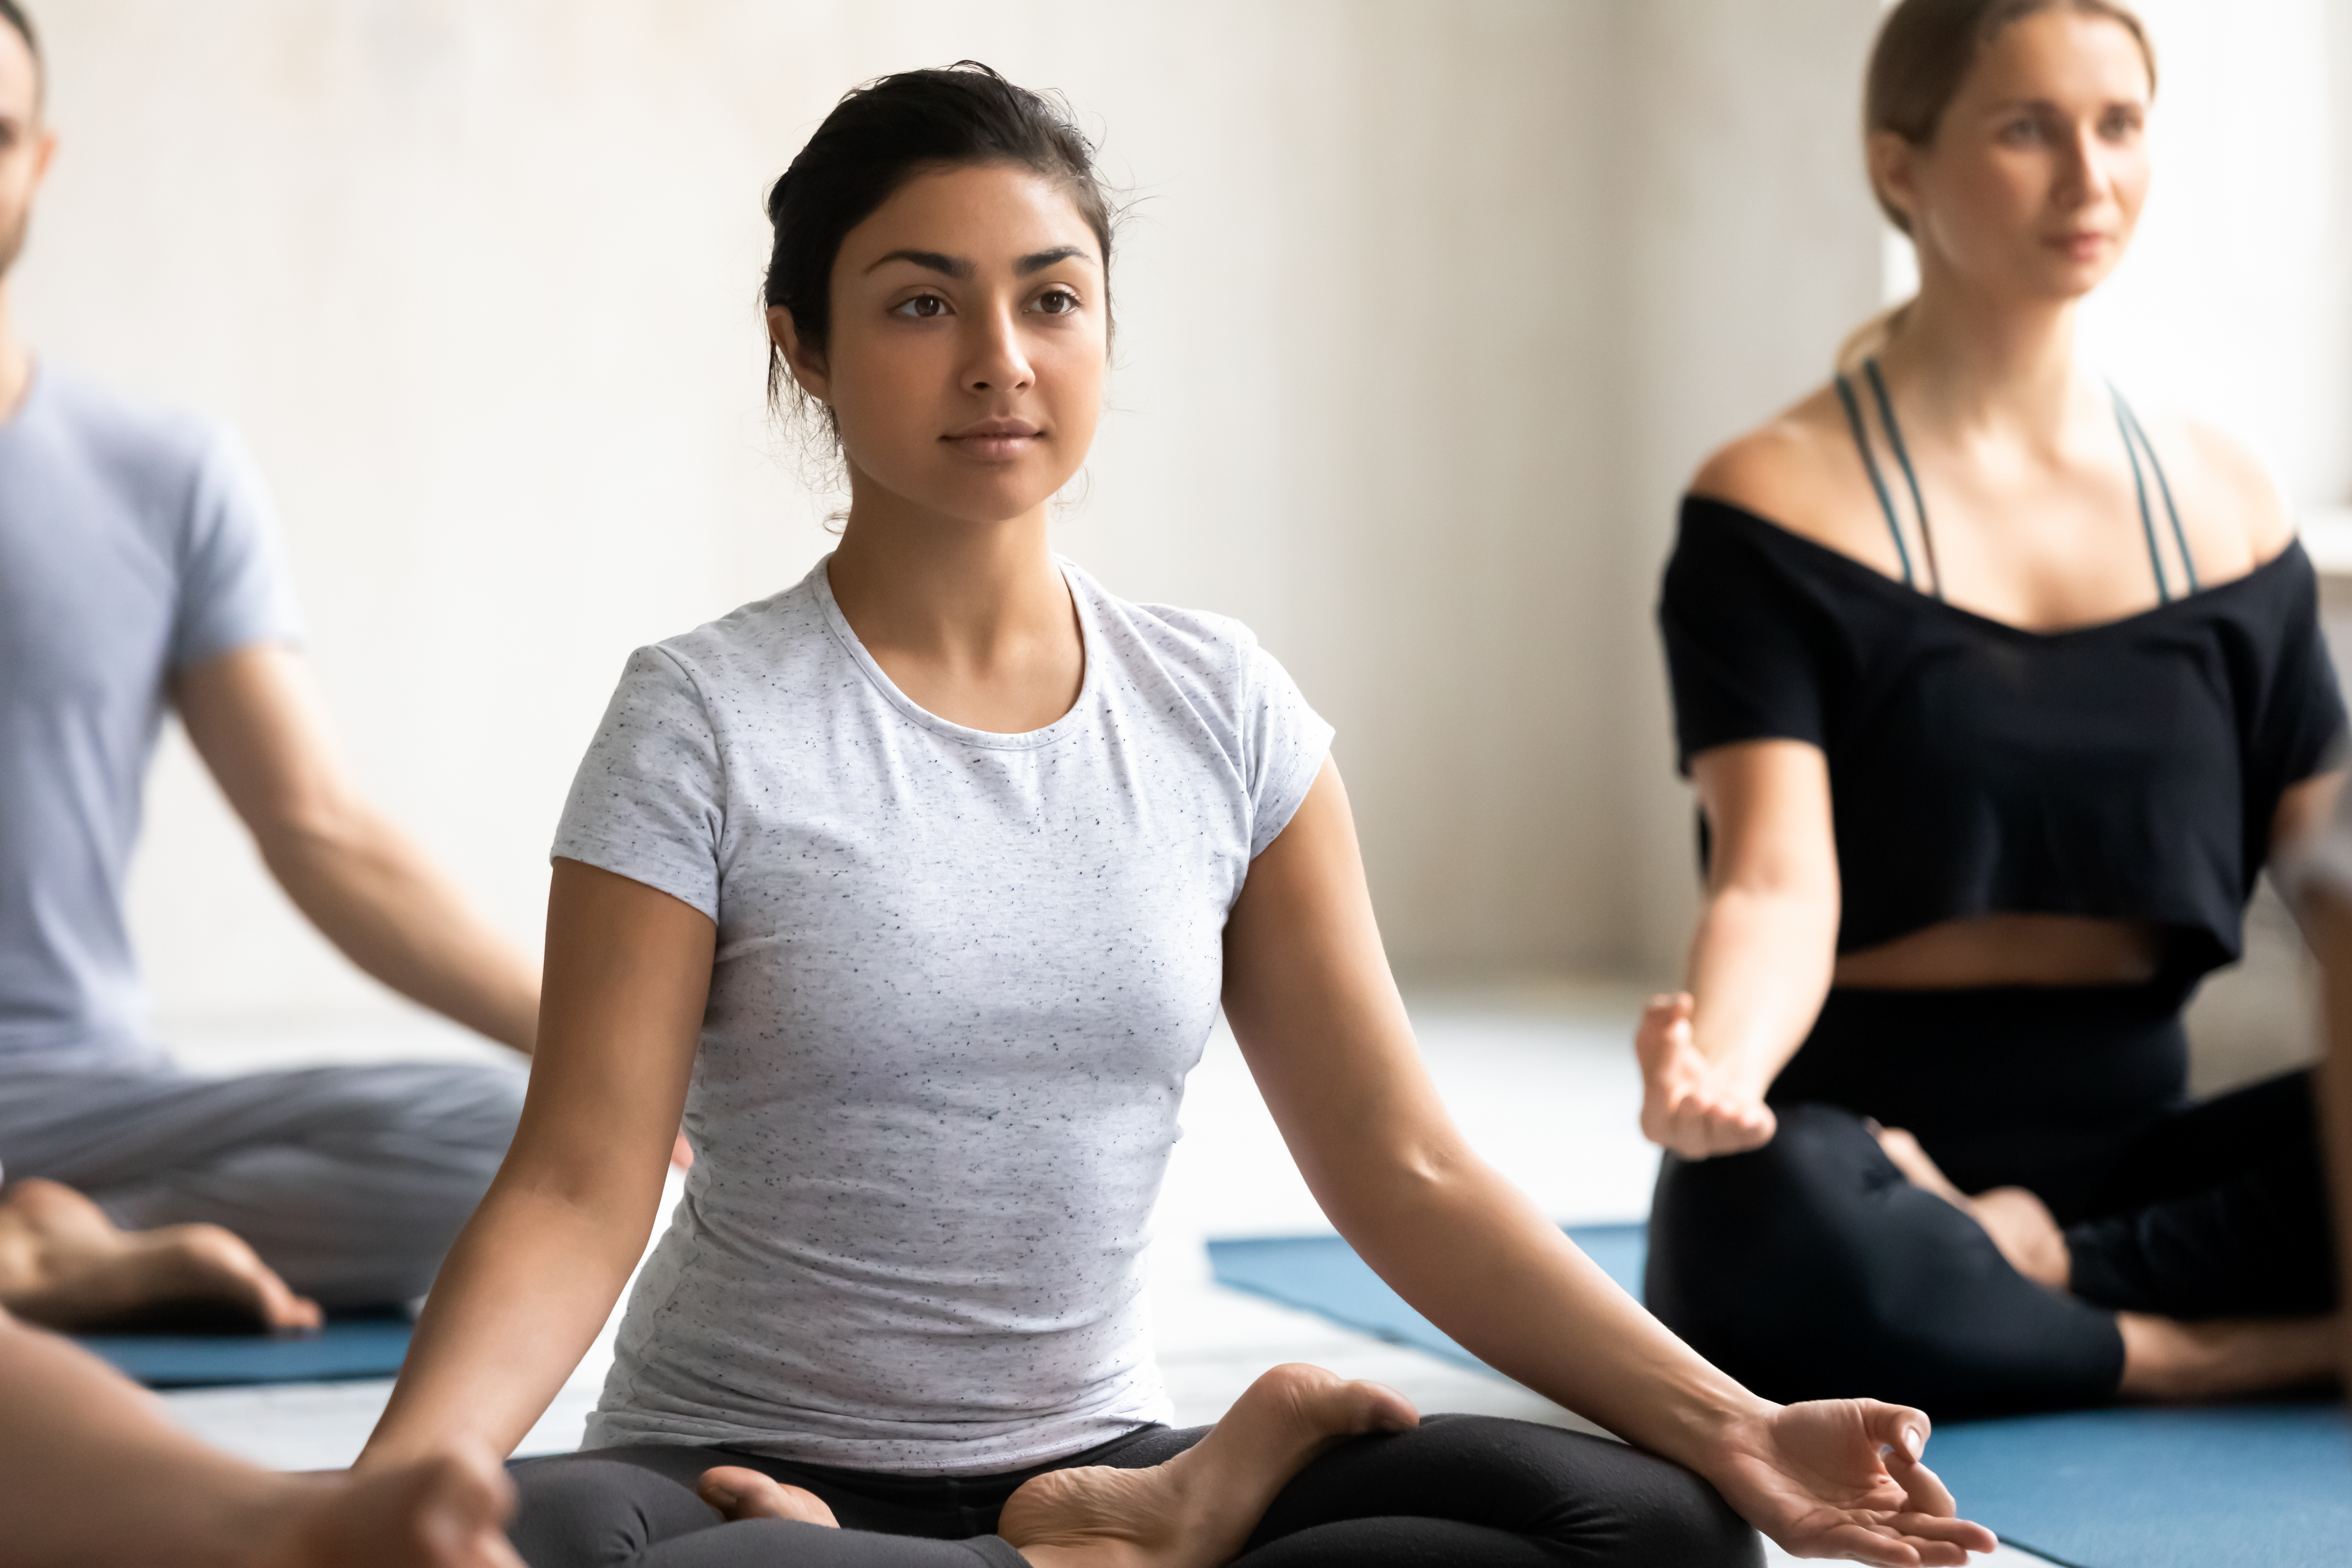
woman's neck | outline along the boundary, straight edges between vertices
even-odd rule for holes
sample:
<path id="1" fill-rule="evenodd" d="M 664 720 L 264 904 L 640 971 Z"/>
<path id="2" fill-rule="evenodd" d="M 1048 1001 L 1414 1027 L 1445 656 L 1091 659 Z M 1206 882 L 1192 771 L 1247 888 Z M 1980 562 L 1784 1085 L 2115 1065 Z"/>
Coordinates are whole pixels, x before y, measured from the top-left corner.
<path id="1" fill-rule="evenodd" d="M 1084 651 L 1072 596 L 1049 547 L 1045 509 L 995 522 L 977 522 L 915 508 L 854 473 L 852 512 L 826 573 L 833 597 L 862 644 L 908 695 L 934 712 L 981 730 L 1018 731 L 1041 727 L 1067 710 L 1084 676 Z"/>
<path id="2" fill-rule="evenodd" d="M 1923 268 L 1923 285 L 1881 356 L 1890 379 L 1901 384 L 1917 421 L 1958 437 L 2004 436 L 2039 446 L 2056 440 L 2082 399 L 2084 382 L 2076 356 L 2077 302 L 1990 297 L 1931 267 Z"/>

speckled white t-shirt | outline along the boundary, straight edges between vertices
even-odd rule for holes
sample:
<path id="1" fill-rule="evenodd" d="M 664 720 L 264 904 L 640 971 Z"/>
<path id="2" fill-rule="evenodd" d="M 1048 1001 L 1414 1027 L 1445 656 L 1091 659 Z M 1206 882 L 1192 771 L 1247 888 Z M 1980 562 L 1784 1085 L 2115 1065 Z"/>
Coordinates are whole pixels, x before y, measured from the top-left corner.
<path id="1" fill-rule="evenodd" d="M 717 921 L 717 959 L 686 1118 L 697 1155 L 680 1207 L 633 1291 L 589 1444 L 726 1443 L 780 1458 L 893 1472 L 990 1474 L 1072 1454 L 1169 1414 L 1142 1315 L 1142 1255 L 1186 1078 L 1211 1031 L 1222 983 L 1222 931 L 1252 860 L 1284 827 L 1316 778 L 1332 733 L 1244 627 L 1220 616 L 1120 602 L 1064 562 L 1085 642 L 1085 678 L 1076 705 L 1050 727 L 1013 736 L 971 730 L 929 714 L 897 689 L 835 607 L 822 563 L 792 590 L 632 656 L 572 792 L 552 851 L 670 892 Z"/>

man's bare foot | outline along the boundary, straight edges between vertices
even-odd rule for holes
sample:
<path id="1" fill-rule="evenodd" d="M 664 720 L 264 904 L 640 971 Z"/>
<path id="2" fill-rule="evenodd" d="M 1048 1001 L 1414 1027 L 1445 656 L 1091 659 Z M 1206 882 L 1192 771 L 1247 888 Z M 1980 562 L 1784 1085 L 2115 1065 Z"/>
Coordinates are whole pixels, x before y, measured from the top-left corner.
<path id="1" fill-rule="evenodd" d="M 802 1488 L 787 1485 L 747 1467 L 717 1467 L 703 1472 L 696 1488 L 697 1495 L 731 1521 L 764 1518 L 782 1519 L 839 1528 L 832 1510 L 816 1495 Z"/>
<path id="2" fill-rule="evenodd" d="M 255 1503 L 247 1538 L 236 1543 L 234 1559 L 265 1568 L 524 1568 L 505 1538 L 504 1523 L 513 1508 L 513 1489 L 502 1468 L 487 1453 L 470 1452 L 438 1456 L 382 1473 L 270 1478 L 282 1488 Z"/>
<path id="3" fill-rule="evenodd" d="M 2052 1289 L 2066 1290 L 2071 1278 L 2071 1257 L 2063 1231 L 2042 1198 L 2021 1186 L 1997 1187 L 1973 1196 L 1959 1192 L 1907 1130 L 1881 1128 L 1875 1121 L 1868 1123 L 1883 1152 L 1911 1184 L 1941 1198 L 1975 1218 L 2013 1268 L 2027 1278 Z"/>
<path id="4" fill-rule="evenodd" d="M 140 1319 L 174 1309 L 225 1309 L 271 1331 L 317 1328 L 321 1315 L 316 1303 L 296 1295 L 239 1237 L 216 1225 L 181 1225 L 138 1232 L 121 1232 L 90 1199 L 65 1185 L 40 1179 L 26 1179 L 0 1190 L 0 1305 L 28 1321 L 56 1328 L 77 1328 Z"/>
<path id="5" fill-rule="evenodd" d="M 1260 1376 L 1202 1441 L 1161 1466 L 1141 1469 L 1086 1467 L 1050 1472 L 1021 1486 L 1003 1509 L 998 1532 L 1039 1568 L 1213 1568 L 1237 1554 L 1280 1489 L 1316 1456 L 1347 1437 L 1368 1433 L 1402 1431 L 1418 1424 L 1418 1413 L 1403 1396 L 1378 1384 L 1344 1381 L 1319 1367 L 1290 1363 Z"/>
<path id="6" fill-rule="evenodd" d="M 2210 1398 L 2322 1384 L 2340 1375 L 2339 1351 L 2346 1325 L 2342 1317 L 2187 1322 L 2139 1313 L 2117 1313 L 2126 1360 L 2119 1391 L 2126 1398 L 2154 1400 Z"/>

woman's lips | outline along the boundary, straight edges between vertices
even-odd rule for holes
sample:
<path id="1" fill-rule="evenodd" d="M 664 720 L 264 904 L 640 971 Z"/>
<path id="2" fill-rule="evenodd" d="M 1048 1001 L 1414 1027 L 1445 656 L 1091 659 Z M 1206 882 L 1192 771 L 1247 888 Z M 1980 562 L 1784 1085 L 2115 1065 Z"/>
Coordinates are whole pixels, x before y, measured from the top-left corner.
<path id="1" fill-rule="evenodd" d="M 1002 460 L 1024 455 L 1030 446 L 1042 439 L 1043 432 L 1024 424 L 1007 422 L 985 425 L 942 437 L 960 452 L 975 458 Z"/>
<path id="2" fill-rule="evenodd" d="M 2087 231 L 2061 236 L 2046 242 L 2053 248 L 2061 251 L 2076 263 L 2098 260 L 2112 242 L 2112 237 L 2102 232 Z"/>

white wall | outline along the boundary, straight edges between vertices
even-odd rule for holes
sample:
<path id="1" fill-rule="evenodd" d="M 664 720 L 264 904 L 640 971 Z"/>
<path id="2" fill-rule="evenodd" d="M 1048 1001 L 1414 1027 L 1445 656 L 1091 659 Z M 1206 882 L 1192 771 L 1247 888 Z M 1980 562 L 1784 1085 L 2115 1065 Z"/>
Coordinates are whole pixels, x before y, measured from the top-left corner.
<path id="1" fill-rule="evenodd" d="M 314 630 L 312 656 L 360 775 L 519 937 L 536 942 L 552 815 L 625 651 L 788 584 L 825 547 L 824 510 L 780 459 L 760 403 L 762 189 L 846 85 L 885 70 L 973 56 L 1071 97 L 1139 200 L 1121 243 L 1116 406 L 1061 539 L 1118 593 L 1221 609 L 1248 618 L 1336 722 L 1391 949 L 1413 973 L 1673 972 L 1691 910 L 1688 798 L 1673 778 L 1650 608 L 1681 481 L 1708 448 L 1800 394 L 1883 289 L 1880 229 L 1859 178 L 1854 100 L 1878 0 L 1257 0 L 1184 4 L 780 4 L 773 0 L 50 0 L 41 8 L 65 147 L 18 280 L 24 325 L 41 350 L 122 384 L 235 418 L 275 481 Z M 2207 230 L 2209 198 L 2251 226 L 2278 190 L 2239 178 L 2274 111 L 2199 83 L 2284 79 L 2275 113 L 2305 143 L 2319 78 L 2264 29 L 2301 16 L 2345 22 L 2343 0 L 2158 1 L 2175 141 L 2204 150 L 2168 166 L 2133 301 L 2242 413 L 2286 431 L 2300 487 L 2347 493 L 2344 217 L 2327 163 L 2322 219 L 2297 209 L 2291 289 L 2216 302 L 2238 260 L 2166 262 L 2164 249 Z M 362 1013 L 385 1005 L 286 910 L 183 750 L 162 763 L 133 899 L 140 939 L 167 1020 Z M 2236 383 L 2219 372 L 2251 338 L 2263 345 Z"/>
<path id="2" fill-rule="evenodd" d="M 1692 473 L 1713 449 L 1819 385 L 1843 335 L 1877 308 L 1882 287 L 1878 216 L 1858 170 L 1859 85 L 1879 0 L 1813 0 L 1806 5 L 1759 6 L 1738 0 L 1643 0 L 1624 9 L 1625 47 L 1615 179 L 1622 237 L 1615 279 L 1622 315 L 1613 525 L 1622 545 L 1612 589 L 1592 613 L 1606 619 L 1613 677 L 1621 688 L 1615 897 L 1623 932 L 1616 961 L 1662 984 L 1678 977 L 1696 902 L 1693 803 L 1672 772 L 1671 718 L 1653 619 L 1659 574 L 1672 543 L 1677 500 Z"/>
<path id="3" fill-rule="evenodd" d="M 1604 468 L 1601 195 L 1593 108 L 1605 92 L 1608 7 L 1597 4 L 1070 5 L 366 3 L 362 0 L 77 0 L 43 10 L 64 149 L 20 279 L 25 326 L 40 349 L 119 383 L 235 417 L 275 480 L 314 626 L 314 658 L 360 774 L 516 933 L 535 941 L 552 813 L 625 649 L 790 583 L 824 549 L 823 510 L 775 458 L 760 402 L 761 191 L 845 85 L 887 69 L 972 55 L 1072 97 L 1141 201 L 1123 243 L 1117 406 L 1064 541 L 1121 593 L 1208 605 L 1247 616 L 1337 721 L 1399 952 L 1521 968 L 1610 948 L 1610 918 L 1582 901 L 1609 844 L 1589 815 L 1558 809 L 1608 777 L 1609 683 L 1561 678 L 1579 664 Z M 163 760 L 134 896 L 140 938 L 165 1018 L 362 1009 L 377 1004 L 276 897 L 182 749 Z"/>

